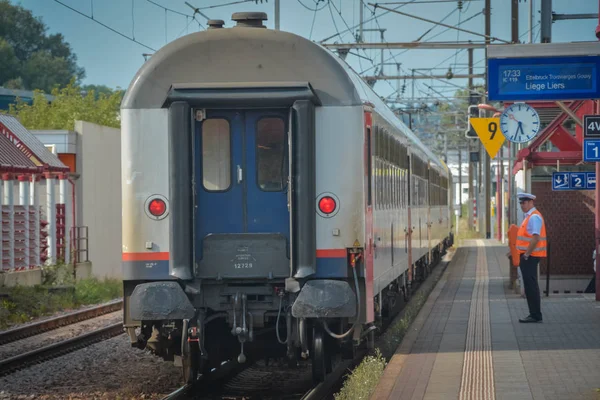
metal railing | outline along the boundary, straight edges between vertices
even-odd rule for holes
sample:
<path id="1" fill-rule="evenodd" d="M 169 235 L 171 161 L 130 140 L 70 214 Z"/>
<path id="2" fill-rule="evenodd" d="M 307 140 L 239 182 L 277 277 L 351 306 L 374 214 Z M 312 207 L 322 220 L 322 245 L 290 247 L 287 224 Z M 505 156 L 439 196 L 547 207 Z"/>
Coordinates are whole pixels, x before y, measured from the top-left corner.
<path id="1" fill-rule="evenodd" d="M 88 226 L 76 226 L 71 228 L 71 249 L 73 256 L 73 262 L 76 264 L 82 262 L 89 262 L 89 233 Z M 84 253 L 85 257 L 86 258 L 82 258 L 82 253 Z M 80 245 L 84 241 L 84 246 Z"/>

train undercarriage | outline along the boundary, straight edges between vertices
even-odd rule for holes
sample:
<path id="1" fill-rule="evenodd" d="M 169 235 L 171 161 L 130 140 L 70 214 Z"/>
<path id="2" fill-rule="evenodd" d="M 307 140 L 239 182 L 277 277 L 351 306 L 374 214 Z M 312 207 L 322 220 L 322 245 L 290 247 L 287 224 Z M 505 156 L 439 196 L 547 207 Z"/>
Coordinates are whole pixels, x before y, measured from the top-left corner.
<path id="1" fill-rule="evenodd" d="M 327 318 L 299 318 L 294 316 L 293 307 L 299 296 L 299 286 L 289 280 L 269 283 L 259 282 L 235 282 L 212 284 L 194 282 L 185 287 L 175 282 L 162 282 L 171 286 L 176 285 L 187 295 L 194 307 L 186 317 L 160 320 L 142 319 L 140 323 L 126 325 L 133 346 L 148 350 L 167 361 L 171 361 L 181 368 L 184 380 L 190 383 L 202 376 L 218 370 L 225 362 L 232 361 L 240 364 L 249 363 L 259 360 L 285 360 L 288 367 L 293 368 L 304 362 L 311 361 L 314 382 L 323 381 L 331 370 L 333 357 L 352 358 L 360 346 L 373 347 L 376 332 L 392 320 L 408 301 L 416 286 L 426 279 L 432 268 L 441 258 L 452 243 L 452 235 L 439 246 L 433 249 L 430 263 L 427 255 L 414 263 L 412 270 L 412 283 L 408 279 L 408 270 L 374 297 L 375 319 L 374 323 L 364 324 L 355 317 Z M 363 320 L 364 313 L 364 280 L 357 278 L 355 282 L 349 281 L 345 283 L 353 287 L 353 294 L 359 287 L 359 312 Z M 140 282 L 129 281 L 124 284 L 129 295 L 145 285 Z M 203 299 L 219 299 L 210 303 Z"/>

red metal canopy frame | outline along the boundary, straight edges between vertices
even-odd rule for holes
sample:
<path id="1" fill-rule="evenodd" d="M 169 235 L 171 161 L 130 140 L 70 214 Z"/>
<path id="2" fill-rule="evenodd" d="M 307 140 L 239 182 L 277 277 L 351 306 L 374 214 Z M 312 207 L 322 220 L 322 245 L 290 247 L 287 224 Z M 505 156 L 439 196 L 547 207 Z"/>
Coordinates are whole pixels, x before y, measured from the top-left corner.
<path id="1" fill-rule="evenodd" d="M 563 126 L 564 122 L 570 118 L 566 111 L 562 111 L 555 118 L 528 147 L 523 149 L 518 152 L 516 161 L 513 166 L 513 175 L 523 168 L 523 161 L 526 160 L 529 167 L 538 166 L 549 166 L 556 165 L 558 161 L 562 165 L 576 165 L 582 163 L 583 158 L 582 153 L 583 131 L 581 126 L 577 123 L 575 137 L 570 134 Z M 565 101 L 564 105 L 582 121 L 584 115 L 594 113 L 594 100 L 576 100 L 574 101 Z M 546 108 L 552 108 L 556 107 L 556 103 L 552 101 L 545 102 L 528 102 L 529 105 L 537 109 Z M 557 152 L 545 152 L 539 151 L 540 146 L 548 140 L 560 150 Z"/>

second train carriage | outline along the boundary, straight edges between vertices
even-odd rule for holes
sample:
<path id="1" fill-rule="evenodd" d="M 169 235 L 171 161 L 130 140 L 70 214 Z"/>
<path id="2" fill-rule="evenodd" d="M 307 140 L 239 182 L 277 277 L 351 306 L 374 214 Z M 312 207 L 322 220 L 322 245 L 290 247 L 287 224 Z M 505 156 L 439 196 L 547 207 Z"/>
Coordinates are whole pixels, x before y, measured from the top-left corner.
<path id="1" fill-rule="evenodd" d="M 124 322 L 133 346 L 148 347 L 165 359 L 180 361 L 188 381 L 220 365 L 223 359 L 258 357 L 266 347 L 282 349 L 292 364 L 299 358 L 311 358 L 315 380 L 324 379 L 330 353 L 342 346 L 352 346 L 371 336 L 374 323 L 388 307 L 386 299 L 409 292 L 411 283 L 451 243 L 450 172 L 341 59 L 320 46 L 294 34 L 264 28 L 264 13 L 235 13 L 233 28 L 222 28 L 223 21 L 212 21 L 207 31 L 187 35 L 161 48 L 136 74 L 122 102 L 122 155 Z M 329 345 L 328 336 L 342 339 Z"/>

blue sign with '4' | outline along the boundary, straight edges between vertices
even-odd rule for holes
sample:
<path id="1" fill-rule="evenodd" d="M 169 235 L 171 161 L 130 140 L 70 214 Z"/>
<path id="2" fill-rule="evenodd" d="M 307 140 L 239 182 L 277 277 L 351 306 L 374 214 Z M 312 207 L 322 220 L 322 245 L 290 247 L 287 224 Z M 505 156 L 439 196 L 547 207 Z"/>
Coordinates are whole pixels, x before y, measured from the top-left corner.
<path id="1" fill-rule="evenodd" d="M 552 191 L 578 190 L 594 190 L 596 186 L 596 176 L 595 172 L 554 172 L 552 178 Z"/>

